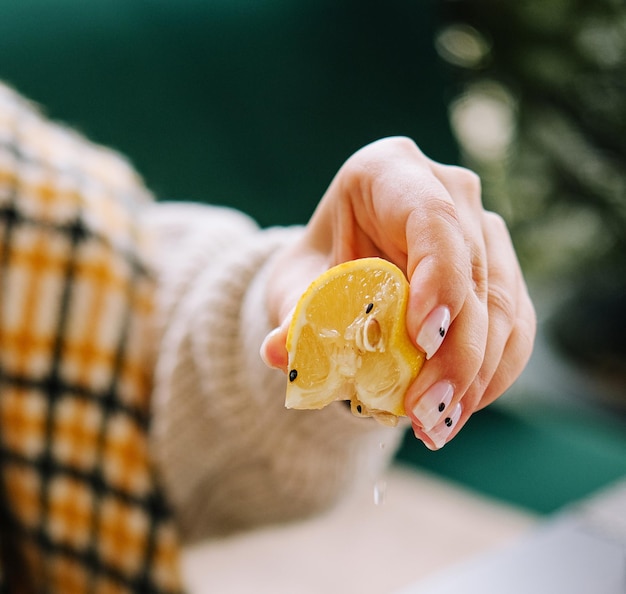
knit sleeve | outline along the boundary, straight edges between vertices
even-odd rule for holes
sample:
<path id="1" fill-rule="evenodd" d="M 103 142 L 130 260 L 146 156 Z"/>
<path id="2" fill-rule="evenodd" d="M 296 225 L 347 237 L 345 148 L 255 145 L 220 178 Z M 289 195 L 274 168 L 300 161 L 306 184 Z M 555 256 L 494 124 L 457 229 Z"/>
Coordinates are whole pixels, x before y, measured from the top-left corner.
<path id="1" fill-rule="evenodd" d="M 160 342 L 157 351 L 153 405 L 152 444 L 157 465 L 176 516 L 182 536 L 186 541 L 222 534 L 264 523 L 290 520 L 316 512 L 338 500 L 358 480 L 372 480 L 393 454 L 403 431 L 384 427 L 370 419 L 356 419 L 341 402 L 319 411 L 291 411 L 284 408 L 285 378 L 281 372 L 265 367 L 258 354 L 262 340 L 270 330 L 264 304 L 268 270 L 275 252 L 299 236 L 300 228 L 259 229 L 249 219 L 235 211 L 212 207 L 156 204 L 149 218 L 158 240 Z"/>

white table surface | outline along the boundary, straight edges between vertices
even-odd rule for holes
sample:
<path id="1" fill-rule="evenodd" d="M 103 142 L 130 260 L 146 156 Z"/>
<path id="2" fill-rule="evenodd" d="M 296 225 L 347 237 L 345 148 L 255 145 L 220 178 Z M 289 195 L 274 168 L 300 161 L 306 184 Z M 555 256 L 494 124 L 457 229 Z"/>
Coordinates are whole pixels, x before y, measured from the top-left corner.
<path id="1" fill-rule="evenodd" d="M 536 525 L 537 519 L 533 514 L 484 497 L 414 468 L 393 467 L 382 479 L 386 484 L 383 503 L 374 504 L 374 482 L 364 485 L 337 507 L 325 514 L 302 522 L 266 528 L 193 546 L 183 553 L 183 571 L 190 594 L 222 593 L 288 594 L 390 594 L 405 586 L 486 551 L 495 550 L 523 535 Z"/>

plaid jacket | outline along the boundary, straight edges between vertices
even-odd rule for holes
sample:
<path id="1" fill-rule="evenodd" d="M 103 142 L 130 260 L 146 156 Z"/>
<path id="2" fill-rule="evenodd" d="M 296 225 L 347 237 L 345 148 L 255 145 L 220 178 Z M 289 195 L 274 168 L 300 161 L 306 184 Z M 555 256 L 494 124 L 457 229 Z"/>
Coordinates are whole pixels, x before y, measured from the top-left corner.
<path id="1" fill-rule="evenodd" d="M 136 221 L 136 212 L 150 198 L 131 169 L 119 156 L 90 144 L 72 132 L 46 122 L 28 103 L 0 84 L 0 534 L 2 586 L 8 591 L 70 593 L 178 592 L 180 588 L 177 536 L 148 458 L 147 437 L 151 364 L 147 349 L 154 284 L 147 262 L 146 241 Z"/>

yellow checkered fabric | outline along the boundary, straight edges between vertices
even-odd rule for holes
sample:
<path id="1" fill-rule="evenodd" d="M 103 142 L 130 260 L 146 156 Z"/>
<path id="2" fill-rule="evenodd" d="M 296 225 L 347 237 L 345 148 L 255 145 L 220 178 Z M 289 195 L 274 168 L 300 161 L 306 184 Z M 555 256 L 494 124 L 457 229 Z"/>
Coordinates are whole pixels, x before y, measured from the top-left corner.
<path id="1" fill-rule="evenodd" d="M 0 84 L 0 544 L 2 555 L 2 586 L 8 591 L 67 593 L 179 592 L 180 586 L 177 540 L 169 512 L 152 473 L 147 444 L 151 366 L 149 333 L 154 287 L 146 257 L 147 245 L 137 221 L 137 211 L 150 198 L 131 169 L 118 155 L 89 143 L 72 132 L 47 122 L 14 92 Z"/>

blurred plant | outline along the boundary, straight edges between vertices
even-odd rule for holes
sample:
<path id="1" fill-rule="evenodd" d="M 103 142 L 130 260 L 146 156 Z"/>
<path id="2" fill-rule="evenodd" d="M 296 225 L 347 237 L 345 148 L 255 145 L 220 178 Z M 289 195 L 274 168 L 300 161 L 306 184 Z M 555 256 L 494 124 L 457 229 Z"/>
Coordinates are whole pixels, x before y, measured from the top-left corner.
<path id="1" fill-rule="evenodd" d="M 590 265 L 626 269 L 626 4 L 621 0 L 524 0 L 513 2 L 498 0 L 449 0 L 444 4 L 446 25 L 436 36 L 437 53 L 450 65 L 461 84 L 450 104 L 452 126 L 460 145 L 464 162 L 482 174 L 485 204 L 503 215 L 507 220 L 525 269 L 531 274 L 579 277 Z"/>

